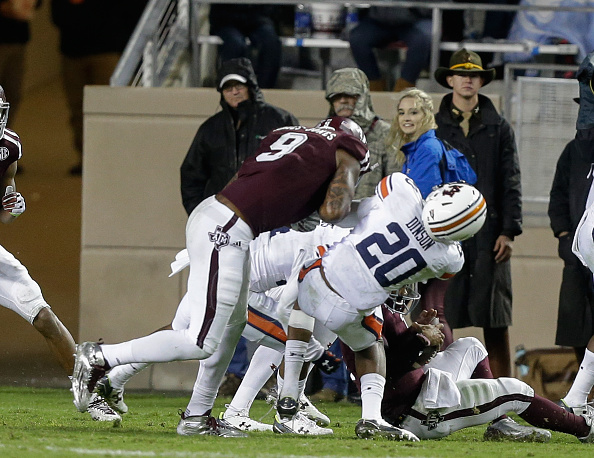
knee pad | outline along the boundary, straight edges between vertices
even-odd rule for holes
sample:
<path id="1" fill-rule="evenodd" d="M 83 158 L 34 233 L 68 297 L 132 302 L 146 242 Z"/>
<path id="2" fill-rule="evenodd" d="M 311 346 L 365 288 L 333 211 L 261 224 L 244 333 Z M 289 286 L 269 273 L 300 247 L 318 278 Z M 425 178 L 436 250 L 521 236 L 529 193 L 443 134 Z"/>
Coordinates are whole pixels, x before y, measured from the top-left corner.
<path id="1" fill-rule="evenodd" d="M 311 317 L 301 310 L 297 310 L 293 309 L 290 316 L 289 321 L 289 326 L 295 328 L 303 329 L 308 331 L 313 332 L 314 327 L 315 323 L 315 318 Z"/>

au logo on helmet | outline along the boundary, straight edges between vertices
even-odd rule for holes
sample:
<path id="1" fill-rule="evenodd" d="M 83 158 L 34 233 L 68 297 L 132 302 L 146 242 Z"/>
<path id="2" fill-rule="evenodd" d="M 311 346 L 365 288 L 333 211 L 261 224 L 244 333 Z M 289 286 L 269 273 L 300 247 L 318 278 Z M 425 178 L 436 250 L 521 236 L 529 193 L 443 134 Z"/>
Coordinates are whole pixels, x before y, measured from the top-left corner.
<path id="1" fill-rule="evenodd" d="M 427 196 L 422 215 L 423 224 L 429 236 L 434 240 L 444 243 L 465 240 L 475 235 L 481 228 L 485 222 L 487 209 L 486 201 L 480 192 L 472 186 L 464 182 L 457 182 L 443 184 Z"/>

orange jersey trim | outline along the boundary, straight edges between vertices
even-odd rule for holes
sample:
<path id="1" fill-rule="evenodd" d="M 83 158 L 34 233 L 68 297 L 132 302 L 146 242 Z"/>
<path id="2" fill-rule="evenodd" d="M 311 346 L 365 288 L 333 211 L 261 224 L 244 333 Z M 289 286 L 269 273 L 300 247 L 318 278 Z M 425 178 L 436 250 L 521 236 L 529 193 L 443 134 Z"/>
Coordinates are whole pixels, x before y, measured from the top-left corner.
<path id="1" fill-rule="evenodd" d="M 374 315 L 370 315 L 365 317 L 362 321 L 362 326 L 376 336 L 377 340 L 381 339 L 382 335 L 383 325 L 383 321 Z"/>
<path id="2" fill-rule="evenodd" d="M 286 343 L 287 336 L 283 329 L 278 322 L 272 321 L 267 319 L 266 315 L 263 315 L 248 307 L 248 324 L 262 332 L 267 335 L 283 343 Z"/>
<path id="3" fill-rule="evenodd" d="M 388 184 L 388 177 L 385 177 L 380 181 L 379 185 L 380 193 L 382 198 L 386 198 L 387 197 L 389 193 Z"/>
<path id="4" fill-rule="evenodd" d="M 316 268 L 320 268 L 322 262 L 321 258 L 317 259 L 314 263 L 307 267 L 302 268 L 298 276 L 298 281 L 301 282 L 307 274 L 308 273 L 312 270 Z"/>

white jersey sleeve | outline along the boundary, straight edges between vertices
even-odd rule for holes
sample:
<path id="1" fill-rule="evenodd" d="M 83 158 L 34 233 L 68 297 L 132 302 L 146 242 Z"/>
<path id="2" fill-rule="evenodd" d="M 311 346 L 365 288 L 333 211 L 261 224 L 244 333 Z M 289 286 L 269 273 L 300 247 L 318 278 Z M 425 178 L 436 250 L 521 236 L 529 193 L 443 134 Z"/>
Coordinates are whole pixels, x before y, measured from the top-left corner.
<path id="1" fill-rule="evenodd" d="M 425 230 L 421 219 L 423 200 L 418 189 L 412 180 L 402 173 L 395 173 L 383 179 L 377 186 L 375 200 L 367 205 L 367 213 L 347 237 L 332 247 L 323 258 L 323 265 L 326 277 L 331 286 L 352 306 L 359 310 L 369 310 L 384 302 L 389 291 L 411 283 L 437 277 L 448 277 L 461 269 L 464 258 L 458 243 L 446 244 L 437 242 L 430 238 Z"/>
<path id="2" fill-rule="evenodd" d="M 312 232 L 300 232 L 285 228 L 263 233 L 250 243 L 250 256 L 251 262 L 250 291 L 264 292 L 272 288 L 286 284 L 294 269 L 301 269 L 301 261 L 317 256 L 317 246 L 327 247 L 346 236 L 351 230 L 325 224 L 316 227 Z"/>

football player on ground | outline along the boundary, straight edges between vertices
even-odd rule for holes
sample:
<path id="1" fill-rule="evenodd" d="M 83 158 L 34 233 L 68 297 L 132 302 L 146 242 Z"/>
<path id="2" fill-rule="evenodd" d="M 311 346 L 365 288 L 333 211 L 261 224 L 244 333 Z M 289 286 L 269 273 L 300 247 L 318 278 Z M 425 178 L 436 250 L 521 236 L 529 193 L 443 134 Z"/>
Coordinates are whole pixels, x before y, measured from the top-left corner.
<path id="1" fill-rule="evenodd" d="M 249 273 L 249 242 L 261 233 L 299 221 L 317 209 L 324 222 L 333 223 L 339 221 L 349 212 L 356 183 L 361 173 L 368 169 L 369 155 L 362 130 L 355 122 L 345 118 L 333 117 L 323 121 L 313 128 L 290 126 L 276 129 L 263 139 L 256 155 L 245 160 L 236 177 L 220 193 L 205 200 L 191 213 L 186 226 L 186 244 L 190 259 L 190 270 L 187 296 L 191 313 L 188 328 L 180 330 L 162 330 L 141 338 L 119 344 L 105 345 L 89 342 L 78 345 L 72 382 L 75 406 L 81 411 L 86 410 L 97 381 L 111 368 L 125 363 L 162 362 L 208 358 L 221 346 L 219 365 L 227 367 L 246 322 Z M 182 414 L 178 431 L 199 434 L 218 427 L 209 411 L 187 410 Z"/>
<path id="2" fill-rule="evenodd" d="M 525 383 L 514 378 L 503 378 L 493 379 L 486 350 L 478 339 L 471 337 L 458 339 L 441 352 L 435 352 L 433 359 L 425 357 L 424 348 L 431 348 L 427 339 L 419 336 L 432 336 L 427 330 L 436 311 L 423 311 L 417 322 L 408 327 L 400 315 L 383 306 L 384 329 L 384 346 L 386 353 L 387 380 L 382 403 L 382 414 L 390 423 L 412 432 L 421 439 L 435 439 L 444 437 L 463 428 L 491 423 L 484 434 L 484 440 L 505 440 L 527 442 L 547 442 L 552 435 L 545 428 L 573 435 L 583 442 L 594 442 L 594 416 L 592 410 L 581 409 L 574 415 L 556 404 L 535 394 L 533 389 Z M 357 377 L 353 352 L 343 344 L 343 354 L 348 367 Z M 535 427 L 520 425 L 504 414 L 514 411 L 523 419 Z"/>
<path id="3" fill-rule="evenodd" d="M 30 323 L 45 339 L 52 352 L 68 375 L 72 373 L 74 366 L 75 343 L 71 334 L 55 314 L 43 297 L 40 287 L 31 277 L 25 267 L 10 253 L 0 245 L 0 305 L 15 312 Z M 25 201 L 22 195 L 16 191 L 15 177 L 18 165 L 17 164 L 22 155 L 22 147 L 19 136 L 13 131 L 7 128 L 8 117 L 10 105 L 7 101 L 4 90 L 0 85 L 0 189 L 2 193 L 2 207 L 0 211 L 0 221 L 5 224 L 10 224 L 25 211 Z M 85 409 L 94 420 L 120 422 L 122 417 L 97 395 L 92 395 Z"/>
<path id="4" fill-rule="evenodd" d="M 392 292 L 399 292 L 402 287 L 431 278 L 448 278 L 461 269 L 464 261 L 460 245 L 456 241 L 466 239 L 474 235 L 484 223 L 487 205 L 481 194 L 470 185 L 459 183 L 447 184 L 428 196 L 426 205 L 417 187 L 411 179 L 400 173 L 394 173 L 379 182 L 374 197 L 363 202 L 359 209 L 360 221 L 347 237 L 336 243 L 320 258 L 304 267 L 299 274 L 298 297 L 290 316 L 284 363 L 284 385 L 280 386 L 274 428 L 275 432 L 300 434 L 294 423 L 299 397 L 304 389 L 304 376 L 302 369 L 306 348 L 316 319 L 332 331 L 356 353 L 356 369 L 361 381 L 362 416 L 355 428 L 357 436 L 363 438 L 381 436 L 396 440 L 419 441 L 414 434 L 389 424 L 381 417 L 381 404 L 385 382 L 385 358 L 381 336 L 382 323 L 381 306 Z M 433 233 L 441 234 L 441 239 L 435 240 Z"/>

